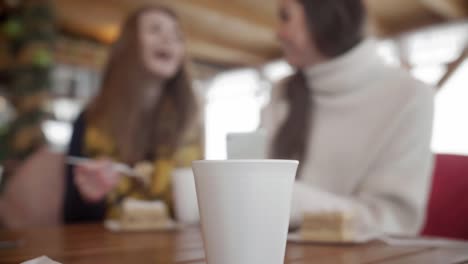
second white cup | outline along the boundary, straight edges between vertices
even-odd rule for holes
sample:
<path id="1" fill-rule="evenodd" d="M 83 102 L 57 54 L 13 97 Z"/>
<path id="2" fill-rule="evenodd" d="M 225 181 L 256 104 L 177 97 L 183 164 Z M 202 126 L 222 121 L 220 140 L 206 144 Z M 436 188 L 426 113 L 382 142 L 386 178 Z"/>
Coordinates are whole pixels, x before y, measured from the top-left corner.
<path id="1" fill-rule="evenodd" d="M 189 225 L 198 224 L 200 219 L 199 214 L 195 184 L 193 172 L 191 168 L 183 168 L 179 169 L 175 169 L 172 173 L 172 183 L 175 215 L 176 219 L 179 223 Z"/>

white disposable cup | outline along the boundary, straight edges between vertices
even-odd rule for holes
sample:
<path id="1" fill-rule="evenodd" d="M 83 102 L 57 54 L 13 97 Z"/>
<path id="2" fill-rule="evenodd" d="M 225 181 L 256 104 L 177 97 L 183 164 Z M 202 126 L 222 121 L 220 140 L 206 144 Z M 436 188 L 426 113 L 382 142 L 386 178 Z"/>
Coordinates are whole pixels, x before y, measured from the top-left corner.
<path id="1" fill-rule="evenodd" d="M 280 264 L 284 263 L 285 252 L 289 222 L 292 191 L 298 162 L 286 160 L 227 160 L 223 161 L 195 161 L 192 165 L 195 176 L 196 189 L 200 211 L 202 230 L 206 259 L 208 264 Z"/>
<path id="2" fill-rule="evenodd" d="M 174 205 L 174 209 L 176 220 L 180 223 L 190 225 L 194 224 L 198 224 L 200 219 L 199 214 L 196 191 L 194 177 L 193 172 L 191 168 L 184 168 L 182 169 L 175 169 L 172 173 L 172 182 Z"/>

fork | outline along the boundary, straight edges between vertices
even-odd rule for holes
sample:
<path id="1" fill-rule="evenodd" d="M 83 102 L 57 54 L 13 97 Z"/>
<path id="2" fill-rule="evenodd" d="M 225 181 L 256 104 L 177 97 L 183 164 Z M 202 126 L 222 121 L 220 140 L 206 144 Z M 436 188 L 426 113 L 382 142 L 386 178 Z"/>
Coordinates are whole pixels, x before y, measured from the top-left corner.
<path id="1" fill-rule="evenodd" d="M 143 175 L 141 175 L 135 171 L 129 166 L 127 164 L 116 162 L 112 162 L 111 166 L 112 170 L 123 174 L 130 177 L 143 178 Z M 76 166 L 77 165 L 82 165 L 89 162 L 96 161 L 93 159 L 81 157 L 69 156 L 67 158 L 67 164 Z"/>

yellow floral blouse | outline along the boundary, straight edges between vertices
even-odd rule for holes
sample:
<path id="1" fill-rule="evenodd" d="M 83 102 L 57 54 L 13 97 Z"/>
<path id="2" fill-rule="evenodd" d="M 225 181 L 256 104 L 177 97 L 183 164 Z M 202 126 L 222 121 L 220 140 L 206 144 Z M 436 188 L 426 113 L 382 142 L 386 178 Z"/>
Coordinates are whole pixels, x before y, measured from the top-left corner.
<path id="1" fill-rule="evenodd" d="M 189 131 L 182 140 L 180 145 L 172 156 L 165 157 L 161 157 L 152 161 L 140 161 L 143 162 L 151 162 L 153 165 L 153 171 L 149 185 L 143 189 L 131 178 L 127 177 L 123 177 L 115 190 L 107 198 L 108 205 L 107 218 L 118 218 L 120 210 L 119 203 L 123 197 L 131 197 L 145 200 L 158 199 L 166 202 L 168 208 L 172 209 L 171 178 L 172 169 L 184 167 L 190 167 L 192 160 L 203 159 L 202 143 L 200 131 Z M 92 126 L 86 128 L 85 139 L 85 147 L 84 151 L 88 156 L 95 157 L 109 157 L 119 162 L 119 158 L 116 150 L 116 146 L 109 135 Z"/>

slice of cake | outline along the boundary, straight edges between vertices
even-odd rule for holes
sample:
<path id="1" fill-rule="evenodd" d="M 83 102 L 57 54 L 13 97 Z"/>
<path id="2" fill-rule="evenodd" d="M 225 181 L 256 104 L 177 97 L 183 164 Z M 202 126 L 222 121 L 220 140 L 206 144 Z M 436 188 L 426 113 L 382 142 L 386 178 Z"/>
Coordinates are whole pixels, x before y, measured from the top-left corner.
<path id="1" fill-rule="evenodd" d="M 123 201 L 121 218 L 120 219 L 121 228 L 127 230 L 146 230 L 165 229 L 173 223 L 169 217 L 168 210 L 164 202 L 158 201 L 144 201 L 133 199 L 127 199 Z"/>
<path id="2" fill-rule="evenodd" d="M 348 212 L 334 211 L 333 212 L 305 213 L 303 218 L 303 222 L 300 229 L 300 235 L 303 240 L 307 241 L 330 242 L 340 242 L 353 241 L 356 236 L 355 231 L 354 218 L 352 214 Z"/>

